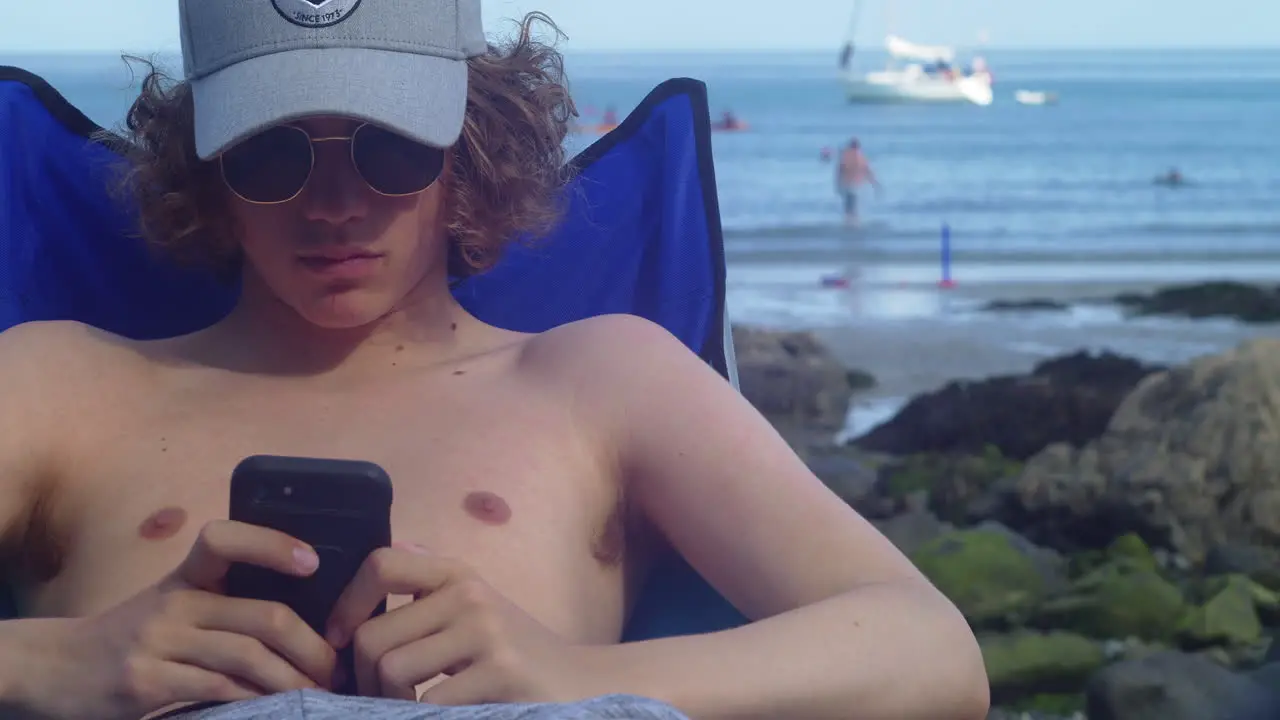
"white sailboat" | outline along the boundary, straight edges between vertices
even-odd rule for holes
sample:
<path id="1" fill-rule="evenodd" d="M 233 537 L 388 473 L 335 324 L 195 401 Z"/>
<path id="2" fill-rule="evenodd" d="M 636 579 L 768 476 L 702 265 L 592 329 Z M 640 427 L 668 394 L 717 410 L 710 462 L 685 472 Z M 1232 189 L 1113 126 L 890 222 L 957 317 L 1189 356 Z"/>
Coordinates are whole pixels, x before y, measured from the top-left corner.
<path id="1" fill-rule="evenodd" d="M 849 61 L 853 53 L 852 36 L 856 29 L 858 14 L 856 8 L 849 41 L 841 60 L 844 84 L 850 102 L 967 102 L 983 106 L 990 105 L 994 99 L 992 74 L 981 56 L 974 57 L 967 68 L 955 68 L 956 54 L 954 47 L 942 45 L 920 45 L 890 33 L 884 44 L 890 58 L 883 69 L 861 72 L 852 68 Z"/>

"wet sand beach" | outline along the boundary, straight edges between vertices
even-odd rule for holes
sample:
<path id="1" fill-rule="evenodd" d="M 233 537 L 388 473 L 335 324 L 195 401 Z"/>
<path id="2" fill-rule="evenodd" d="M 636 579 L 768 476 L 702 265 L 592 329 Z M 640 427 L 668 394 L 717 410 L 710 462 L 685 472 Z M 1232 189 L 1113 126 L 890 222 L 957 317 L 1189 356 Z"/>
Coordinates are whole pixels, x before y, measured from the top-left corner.
<path id="1" fill-rule="evenodd" d="M 824 253 L 784 263 L 773 256 L 740 253 L 730 259 L 728 278 L 729 310 L 734 322 L 765 327 L 813 330 L 846 365 L 872 373 L 878 384 L 856 395 L 847 432 L 856 434 L 890 416 L 912 395 L 932 390 L 954 379 L 977 379 L 999 374 L 1026 372 L 1043 359 L 1080 350 L 1115 352 L 1151 362 L 1176 363 L 1222 351 L 1254 336 L 1280 336 L 1280 324 L 1247 324 L 1228 318 L 1191 319 L 1159 316 L 1133 317 L 1113 300 L 1118 293 L 1149 292 L 1169 285 L 1220 280 L 1280 285 L 1280 258 L 1255 257 L 1219 258 L 1149 257 L 1126 260 L 1059 260 L 995 258 L 959 260 L 952 268 L 954 287 L 940 288 L 938 263 L 909 259 Z M 984 308 L 990 301 L 1047 301 L 1057 308 L 993 311 Z"/>

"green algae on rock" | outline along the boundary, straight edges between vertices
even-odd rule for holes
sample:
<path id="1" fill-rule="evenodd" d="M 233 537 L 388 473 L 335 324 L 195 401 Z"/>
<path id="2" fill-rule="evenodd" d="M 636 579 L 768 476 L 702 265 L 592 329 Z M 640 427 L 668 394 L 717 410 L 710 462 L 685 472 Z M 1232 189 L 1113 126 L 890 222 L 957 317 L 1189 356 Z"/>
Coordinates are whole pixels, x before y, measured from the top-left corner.
<path id="1" fill-rule="evenodd" d="M 1002 704 L 1017 703 L 1020 709 L 1026 709 L 1027 697 L 1078 693 L 1092 674 L 1106 663 L 1105 652 L 1099 643 L 1077 634 L 1062 632 L 1039 633 L 1026 631 L 1018 631 L 1008 634 L 982 635 L 979 639 L 994 701 Z M 1047 711 L 1051 708 L 1037 708 Z"/>
<path id="2" fill-rule="evenodd" d="M 1207 598 L 1204 603 L 1189 610 L 1184 616 L 1178 627 L 1178 641 L 1186 649 L 1198 649 L 1213 646 L 1243 646 L 1256 643 L 1263 638 L 1263 626 L 1258 614 L 1259 599 L 1267 608 L 1274 607 L 1275 595 L 1241 574 L 1212 579 L 1205 592 Z"/>
<path id="3" fill-rule="evenodd" d="M 1010 625 L 1030 613 L 1047 593 L 1046 582 L 1033 559 L 1015 545 L 1009 535 L 990 529 L 972 529 L 952 532 L 926 543 L 910 556 L 912 561 L 961 611 L 975 626 Z"/>
<path id="4" fill-rule="evenodd" d="M 1139 638 L 1144 640 L 1165 641 L 1173 638 L 1188 607 L 1181 591 L 1157 572 L 1132 561 L 1113 561 L 1076 580 L 1068 592 L 1045 602 L 1037 609 L 1037 624 L 1068 629 L 1096 638 Z"/>

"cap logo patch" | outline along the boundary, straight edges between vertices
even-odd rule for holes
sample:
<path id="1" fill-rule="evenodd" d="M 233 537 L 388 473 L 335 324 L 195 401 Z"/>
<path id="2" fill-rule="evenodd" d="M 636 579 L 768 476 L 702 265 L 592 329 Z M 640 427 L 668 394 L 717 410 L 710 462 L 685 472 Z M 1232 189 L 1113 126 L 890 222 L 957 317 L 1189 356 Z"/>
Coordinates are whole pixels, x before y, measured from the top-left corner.
<path id="1" fill-rule="evenodd" d="M 313 28 L 321 28 L 335 25 L 347 19 L 360 5 L 361 0 L 270 0 L 278 13 L 289 22 L 302 27 Z M 231 0 L 230 1 L 247 2 L 250 0 Z"/>

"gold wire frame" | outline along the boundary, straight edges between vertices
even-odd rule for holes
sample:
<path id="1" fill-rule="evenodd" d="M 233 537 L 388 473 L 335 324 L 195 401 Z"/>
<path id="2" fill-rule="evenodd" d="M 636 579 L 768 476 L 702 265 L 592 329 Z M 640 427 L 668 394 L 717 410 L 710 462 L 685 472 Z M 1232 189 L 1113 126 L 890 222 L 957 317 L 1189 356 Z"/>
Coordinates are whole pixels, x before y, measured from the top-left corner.
<path id="1" fill-rule="evenodd" d="M 313 137 L 302 128 L 292 125 L 276 126 L 300 133 L 308 140 L 309 165 L 307 175 L 296 191 L 286 199 L 272 201 L 263 201 L 250 199 L 239 193 L 227 179 L 224 160 L 225 152 L 218 156 L 220 175 L 225 186 L 237 197 L 247 203 L 255 205 L 277 205 L 290 202 L 295 199 L 302 193 L 310 179 L 315 165 L 314 143 L 324 142 L 347 141 L 349 148 L 349 158 L 354 168 L 366 185 L 377 194 L 387 197 L 408 197 L 422 193 L 439 179 L 439 174 L 421 189 L 405 193 L 386 193 L 374 186 L 360 169 L 355 157 L 355 139 L 361 130 L 372 124 L 363 122 L 353 130 L 350 135 L 340 136 Z"/>

